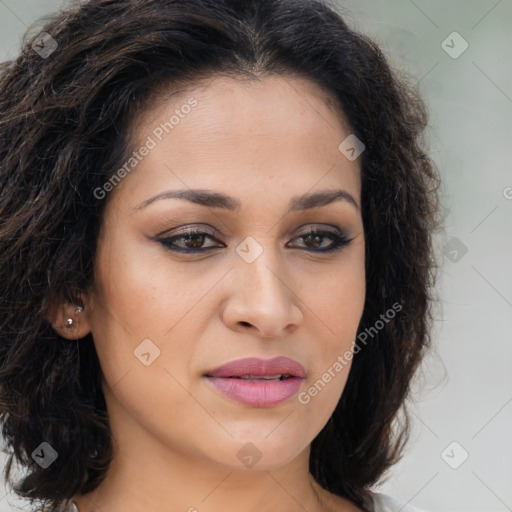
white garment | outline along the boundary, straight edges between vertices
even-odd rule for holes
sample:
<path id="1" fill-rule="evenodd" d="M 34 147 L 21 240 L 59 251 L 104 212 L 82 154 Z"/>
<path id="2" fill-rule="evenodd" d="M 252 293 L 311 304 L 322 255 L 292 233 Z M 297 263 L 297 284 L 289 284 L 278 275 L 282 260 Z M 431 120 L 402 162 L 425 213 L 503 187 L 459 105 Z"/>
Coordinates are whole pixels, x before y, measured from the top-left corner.
<path id="1" fill-rule="evenodd" d="M 409 504 L 406 504 L 388 496 L 380 493 L 374 493 L 373 495 L 374 511 L 377 512 L 425 512 Z"/>
<path id="2" fill-rule="evenodd" d="M 63 502 L 56 510 L 55 508 L 53 512 L 80 512 L 77 506 L 74 501 L 70 501 L 69 503 Z"/>

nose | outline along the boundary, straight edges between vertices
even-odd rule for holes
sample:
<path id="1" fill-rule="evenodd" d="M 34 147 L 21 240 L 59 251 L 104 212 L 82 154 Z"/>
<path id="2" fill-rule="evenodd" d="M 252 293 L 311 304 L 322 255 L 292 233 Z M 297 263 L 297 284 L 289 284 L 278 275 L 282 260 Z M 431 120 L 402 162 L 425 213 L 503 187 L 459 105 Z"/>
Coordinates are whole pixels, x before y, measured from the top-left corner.
<path id="1" fill-rule="evenodd" d="M 284 337 L 295 331 L 303 321 L 303 316 L 300 305 L 303 303 L 297 293 L 297 286 L 282 262 L 276 257 L 271 249 L 267 248 L 251 263 L 245 261 L 242 257 L 236 256 L 233 267 L 229 275 L 229 288 L 230 292 L 222 313 L 224 322 L 230 329 L 242 333 L 249 333 L 266 338 Z"/>

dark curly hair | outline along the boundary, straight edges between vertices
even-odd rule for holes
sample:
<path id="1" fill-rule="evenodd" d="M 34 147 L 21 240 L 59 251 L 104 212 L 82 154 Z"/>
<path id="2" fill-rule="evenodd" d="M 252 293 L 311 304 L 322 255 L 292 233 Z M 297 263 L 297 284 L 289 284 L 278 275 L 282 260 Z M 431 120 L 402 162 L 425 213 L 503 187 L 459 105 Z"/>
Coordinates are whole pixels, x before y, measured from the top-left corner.
<path id="1" fill-rule="evenodd" d="M 362 332 L 397 302 L 403 307 L 354 358 L 346 386 L 335 411 L 311 445 L 310 472 L 322 487 L 363 507 L 372 487 L 401 456 L 410 429 L 405 403 L 413 375 L 431 342 L 436 261 L 432 235 L 439 227 L 439 174 L 424 148 L 423 133 L 427 125 L 427 110 L 417 91 L 394 71 L 379 48 L 369 38 L 350 29 L 333 6 L 321 0 L 89 0 L 45 19 L 44 29 L 59 46 L 48 56 L 37 51 L 38 34 L 25 33 L 20 56 L 3 64 L 0 79 L 0 398 L 2 432 L 10 452 L 5 479 L 9 483 L 13 458 L 29 471 L 14 489 L 18 495 L 41 502 L 41 511 L 52 510 L 74 495 L 90 492 L 101 483 L 112 459 L 112 440 L 101 383 L 101 371 L 91 333 L 76 344 L 56 334 L 47 318 L 49 308 L 58 298 L 72 302 L 92 284 L 96 243 L 105 202 L 94 194 L 132 153 L 131 128 L 162 85 L 192 85 L 202 78 L 222 75 L 256 80 L 270 75 L 304 77 L 318 85 L 335 104 L 365 148 L 361 158 L 361 198 L 366 250 L 366 301 L 358 332 Z M 31 455 L 44 439 L 59 453 L 56 461 L 44 470 Z"/>

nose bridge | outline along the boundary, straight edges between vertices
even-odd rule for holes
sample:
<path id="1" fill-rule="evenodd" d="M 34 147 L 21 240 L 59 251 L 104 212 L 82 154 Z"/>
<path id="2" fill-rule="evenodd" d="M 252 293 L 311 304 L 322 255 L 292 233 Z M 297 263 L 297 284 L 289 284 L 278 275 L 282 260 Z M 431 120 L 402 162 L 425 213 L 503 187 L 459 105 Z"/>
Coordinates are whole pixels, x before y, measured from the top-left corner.
<path id="1" fill-rule="evenodd" d="M 261 237 L 257 238 L 249 236 L 238 246 L 236 250 L 238 257 L 235 266 L 238 284 L 244 288 L 256 300 L 261 294 L 265 300 L 270 300 L 274 301 L 278 296 L 287 295 L 283 289 L 284 285 L 279 275 L 282 268 L 277 250 L 270 237 Z"/>
<path id="2" fill-rule="evenodd" d="M 300 313 L 293 303 L 293 293 L 286 283 L 287 279 L 278 250 L 270 237 L 255 238 L 247 237 L 236 249 L 237 255 L 234 262 L 233 287 L 231 293 L 231 313 L 227 316 L 239 326 L 241 322 L 245 325 L 250 324 L 255 327 L 265 336 L 272 337 L 284 334 L 290 325 L 300 323 Z"/>

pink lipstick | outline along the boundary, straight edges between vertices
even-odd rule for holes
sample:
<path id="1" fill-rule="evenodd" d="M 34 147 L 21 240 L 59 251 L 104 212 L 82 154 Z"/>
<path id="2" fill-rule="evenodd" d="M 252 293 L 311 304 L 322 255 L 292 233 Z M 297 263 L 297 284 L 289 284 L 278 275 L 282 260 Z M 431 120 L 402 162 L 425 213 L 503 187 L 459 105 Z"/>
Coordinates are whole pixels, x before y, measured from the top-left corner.
<path id="1" fill-rule="evenodd" d="M 306 374 L 303 366 L 294 360 L 281 356 L 266 360 L 257 358 L 248 358 L 232 361 L 206 373 L 205 377 L 223 394 L 241 403 L 254 407 L 270 407 L 281 403 L 289 399 L 296 394 L 305 379 Z"/>

